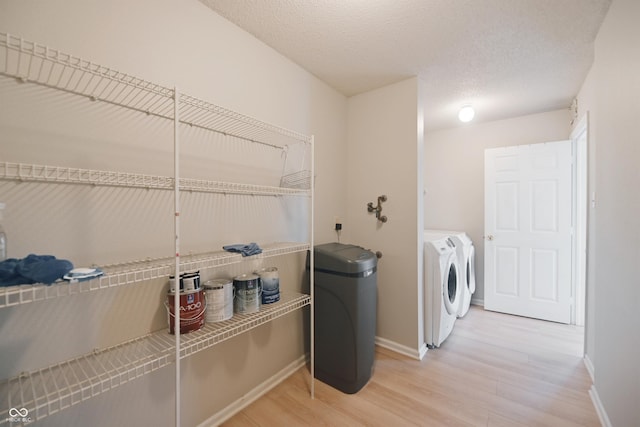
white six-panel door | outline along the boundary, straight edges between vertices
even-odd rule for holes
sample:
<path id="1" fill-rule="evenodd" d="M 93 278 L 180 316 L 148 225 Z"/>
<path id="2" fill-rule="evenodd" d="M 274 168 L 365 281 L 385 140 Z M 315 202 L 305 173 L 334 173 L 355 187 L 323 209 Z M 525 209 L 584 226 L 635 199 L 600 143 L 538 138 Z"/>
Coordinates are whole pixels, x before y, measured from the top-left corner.
<path id="1" fill-rule="evenodd" d="M 485 150 L 485 309 L 565 323 L 570 323 L 572 303 L 572 253 L 571 249 L 572 157 L 570 140 L 548 143 L 508 147 Z"/>

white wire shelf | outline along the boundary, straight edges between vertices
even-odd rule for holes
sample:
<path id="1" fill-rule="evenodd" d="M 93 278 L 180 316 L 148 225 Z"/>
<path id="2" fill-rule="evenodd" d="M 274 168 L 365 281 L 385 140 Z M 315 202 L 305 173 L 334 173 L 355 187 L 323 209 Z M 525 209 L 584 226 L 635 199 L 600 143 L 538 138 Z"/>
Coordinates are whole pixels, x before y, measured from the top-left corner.
<path id="1" fill-rule="evenodd" d="M 189 271 L 204 270 L 242 262 L 245 260 L 253 260 L 295 253 L 305 252 L 311 248 L 308 243 L 287 242 L 285 243 L 275 243 L 264 246 L 260 245 L 263 251 L 261 254 L 245 257 L 241 255 L 222 251 L 203 254 L 197 254 L 181 256 L 181 271 L 187 272 Z"/>
<path id="2" fill-rule="evenodd" d="M 94 101 L 101 101 L 174 121 L 174 90 L 94 63 L 48 47 L 7 33 L 0 33 L 0 74 L 14 78 L 21 82 L 30 82 L 86 97 Z M 311 144 L 311 137 L 261 121 L 185 94 L 181 94 L 178 100 L 181 123 L 206 129 L 223 134 L 279 148 L 298 143 Z"/>
<path id="3" fill-rule="evenodd" d="M 4 162 L 0 162 L 0 179 L 24 182 L 38 182 L 68 184 L 78 184 L 98 186 L 111 186 L 150 189 L 173 190 L 174 181 L 172 177 L 132 173 L 74 168 L 44 165 Z M 272 196 L 295 195 L 308 195 L 308 187 L 293 185 L 277 187 L 228 182 L 180 178 L 180 191 L 232 194 L 265 195 Z"/>
<path id="4" fill-rule="evenodd" d="M 180 122 L 190 126 L 195 126 L 254 142 L 278 148 L 282 148 L 294 144 L 300 143 L 311 144 L 311 137 L 255 119 L 251 117 L 238 113 L 182 93 L 179 98 L 180 115 Z"/>
<path id="5" fill-rule="evenodd" d="M 175 338 L 166 329 L 119 345 L 100 350 L 63 362 L 16 376 L 0 382 L 0 413 L 8 415 L 11 408 L 26 408 L 31 422 L 37 421 L 166 366 L 175 361 Z M 180 355 L 181 359 L 208 348 L 310 304 L 310 296 L 305 294 L 282 293 L 280 302 L 261 306 L 259 312 L 250 314 L 236 314 L 228 321 L 217 323 L 206 323 L 201 330 L 181 335 Z M 0 420 L 0 425 L 17 425 L 4 415 Z"/>
<path id="6" fill-rule="evenodd" d="M 277 187 L 228 182 L 211 181 L 192 179 L 180 178 L 180 190 L 184 191 L 205 192 L 227 194 L 237 194 L 260 195 L 273 196 L 298 195 L 309 196 L 310 187 L 301 187 L 285 186 Z"/>
<path id="7" fill-rule="evenodd" d="M 201 330 L 186 334 L 181 335 L 180 354 L 181 359 L 243 333 L 277 318 L 310 304 L 311 300 L 310 295 L 293 293 L 281 293 L 281 300 L 276 303 L 260 306 L 260 311 L 252 314 L 236 314 L 230 319 L 226 321 L 213 323 L 205 323 L 205 325 Z"/>
<path id="8" fill-rule="evenodd" d="M 111 265 L 99 266 L 106 274 L 92 280 L 72 283 L 66 282 L 57 282 L 51 285 L 37 284 L 0 287 L 0 308 L 14 306 L 104 289 L 170 276 L 175 272 L 175 257 L 151 259 Z M 290 242 L 276 243 L 260 246 L 264 250 L 261 254 L 245 257 L 239 254 L 222 251 L 185 255 L 181 256 L 180 271 L 184 272 L 209 269 L 239 263 L 245 261 L 309 251 L 310 245 L 306 243 Z"/>
<path id="9" fill-rule="evenodd" d="M 106 186 L 117 186 L 137 188 L 148 188 L 172 190 L 174 179 L 169 177 L 130 173 L 62 167 L 47 165 L 40 165 L 19 163 L 4 162 L 0 164 L 0 179 L 21 181 L 93 185 Z"/>
<path id="10" fill-rule="evenodd" d="M 174 96 L 173 90 L 56 50 L 6 33 L 0 33 L 0 74 L 15 78 L 22 82 L 30 82 L 82 96 L 95 101 L 99 100 L 126 108 L 173 120 Z"/>

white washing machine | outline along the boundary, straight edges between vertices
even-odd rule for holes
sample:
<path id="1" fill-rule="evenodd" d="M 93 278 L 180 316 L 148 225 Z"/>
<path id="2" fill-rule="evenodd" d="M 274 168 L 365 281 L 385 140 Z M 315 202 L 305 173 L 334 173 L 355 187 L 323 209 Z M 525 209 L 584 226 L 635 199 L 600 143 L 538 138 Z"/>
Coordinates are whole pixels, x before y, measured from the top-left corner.
<path id="1" fill-rule="evenodd" d="M 454 245 L 447 237 L 431 239 L 425 232 L 424 253 L 424 300 L 425 342 L 428 347 L 439 347 L 452 331 L 456 320 L 460 302 L 461 290 L 459 284 L 458 263 Z"/>
<path id="2" fill-rule="evenodd" d="M 449 237 L 456 248 L 456 252 L 460 269 L 460 281 L 462 285 L 462 293 L 458 317 L 464 317 L 469 309 L 472 296 L 475 292 L 476 288 L 475 273 L 475 249 L 471 240 L 465 232 L 445 230 L 425 230 L 425 235 L 429 235 L 433 238 Z"/>

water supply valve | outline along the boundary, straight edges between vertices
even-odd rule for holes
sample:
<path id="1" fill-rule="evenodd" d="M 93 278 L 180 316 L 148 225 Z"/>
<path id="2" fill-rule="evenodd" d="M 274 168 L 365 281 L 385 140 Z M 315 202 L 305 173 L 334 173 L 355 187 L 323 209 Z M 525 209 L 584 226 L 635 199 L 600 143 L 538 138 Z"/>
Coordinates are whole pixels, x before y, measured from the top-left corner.
<path id="1" fill-rule="evenodd" d="M 382 195 L 377 198 L 377 206 L 374 206 L 373 202 L 369 202 L 367 206 L 368 212 L 370 213 L 375 212 L 375 215 L 379 222 L 386 223 L 388 219 L 386 215 L 381 215 L 382 209 L 382 203 L 387 201 L 387 197 L 386 195 Z"/>

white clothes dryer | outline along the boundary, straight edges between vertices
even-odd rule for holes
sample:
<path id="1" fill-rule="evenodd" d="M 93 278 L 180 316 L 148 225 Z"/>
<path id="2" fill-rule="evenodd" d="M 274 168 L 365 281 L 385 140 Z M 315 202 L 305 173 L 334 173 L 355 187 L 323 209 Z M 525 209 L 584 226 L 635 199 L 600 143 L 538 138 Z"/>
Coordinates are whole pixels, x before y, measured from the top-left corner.
<path id="1" fill-rule="evenodd" d="M 470 307 L 472 295 L 474 294 L 476 289 L 475 270 L 475 249 L 472 241 L 466 233 L 461 231 L 441 230 L 425 230 L 425 235 L 429 235 L 433 238 L 440 237 L 448 237 L 455 246 L 460 270 L 460 280 L 462 287 L 462 293 L 458 317 L 462 317 L 466 315 Z"/>
<path id="2" fill-rule="evenodd" d="M 424 300 L 425 342 L 428 347 L 439 347 L 450 334 L 454 326 L 459 308 L 461 289 L 459 285 L 458 264 L 454 246 L 448 238 L 430 239 L 425 233 L 424 252 Z"/>

